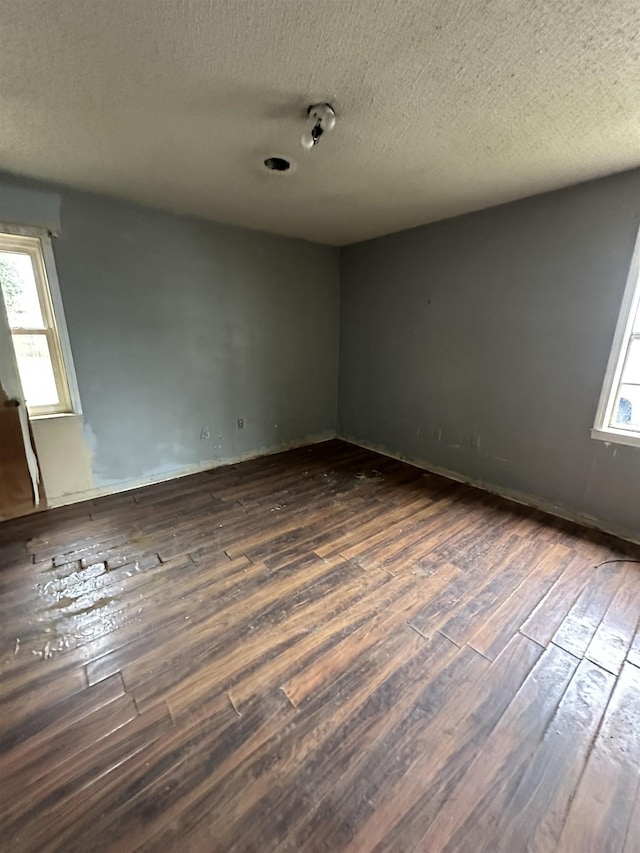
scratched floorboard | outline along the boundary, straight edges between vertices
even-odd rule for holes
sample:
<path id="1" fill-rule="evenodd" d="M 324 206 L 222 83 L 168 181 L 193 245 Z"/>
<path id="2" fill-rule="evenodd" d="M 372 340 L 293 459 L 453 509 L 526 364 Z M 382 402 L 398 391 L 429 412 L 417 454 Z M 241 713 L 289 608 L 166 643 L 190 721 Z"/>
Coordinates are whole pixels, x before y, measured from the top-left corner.
<path id="1" fill-rule="evenodd" d="M 640 564 L 640 549 L 336 440 L 0 525 L 0 847 L 7 851 L 186 851 L 191 852 L 358 851 L 628 853 L 640 850 Z"/>

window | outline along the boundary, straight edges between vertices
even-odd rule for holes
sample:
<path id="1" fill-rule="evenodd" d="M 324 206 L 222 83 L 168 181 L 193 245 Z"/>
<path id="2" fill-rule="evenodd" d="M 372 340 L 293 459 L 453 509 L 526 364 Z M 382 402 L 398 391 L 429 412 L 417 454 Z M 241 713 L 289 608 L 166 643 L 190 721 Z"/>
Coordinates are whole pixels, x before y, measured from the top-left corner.
<path id="1" fill-rule="evenodd" d="M 49 238 L 5 233 L 0 233 L 0 282 L 22 387 L 26 403 L 30 416 L 70 413 L 74 410 L 69 378 L 70 358 L 68 347 L 66 360 L 60 333 L 60 323 L 56 324 L 50 278 L 55 280 L 57 302 L 59 298 Z M 57 313 L 61 321 L 61 304 Z"/>
<path id="2" fill-rule="evenodd" d="M 640 446 L 640 278 L 639 274 L 640 254 L 640 239 L 639 235 L 633 257 L 603 388 L 592 436 L 603 440 L 625 444 Z"/>

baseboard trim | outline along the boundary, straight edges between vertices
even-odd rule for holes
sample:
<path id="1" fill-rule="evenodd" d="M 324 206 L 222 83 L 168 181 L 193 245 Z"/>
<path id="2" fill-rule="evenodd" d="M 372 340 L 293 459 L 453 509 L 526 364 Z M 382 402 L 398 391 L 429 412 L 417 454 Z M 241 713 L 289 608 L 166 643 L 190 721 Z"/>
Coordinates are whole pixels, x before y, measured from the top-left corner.
<path id="1" fill-rule="evenodd" d="M 59 496 L 48 500 L 48 509 L 66 506 L 110 495 L 118 494 L 161 483 L 238 463 L 324 442 L 338 437 L 334 430 L 287 443 L 257 450 L 248 451 L 238 456 L 216 460 L 210 460 L 196 465 L 179 468 L 159 475 L 122 481 L 116 484 Z"/>
<path id="2" fill-rule="evenodd" d="M 383 446 L 357 439 L 344 434 L 338 433 L 337 438 L 354 445 L 372 451 L 401 462 L 409 464 L 426 471 L 443 476 L 460 483 L 470 485 L 513 502 L 539 510 L 548 514 L 616 537 L 635 544 L 640 544 L 640 538 L 627 530 L 614 528 L 597 518 L 574 512 L 544 501 L 537 497 L 482 481 L 434 464 L 428 463 L 421 459 L 391 452 Z"/>

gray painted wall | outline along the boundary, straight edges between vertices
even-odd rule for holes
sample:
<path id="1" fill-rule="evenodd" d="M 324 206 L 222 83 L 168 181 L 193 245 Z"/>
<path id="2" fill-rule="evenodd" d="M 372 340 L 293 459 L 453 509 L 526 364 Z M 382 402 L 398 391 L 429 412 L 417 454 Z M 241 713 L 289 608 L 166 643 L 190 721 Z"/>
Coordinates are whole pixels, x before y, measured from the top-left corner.
<path id="1" fill-rule="evenodd" d="M 94 476 L 98 487 L 126 479 L 148 476 L 210 460 L 228 459 L 301 441 L 335 429 L 337 396 L 339 269 L 337 250 L 129 206 L 86 195 L 64 194 L 62 204 L 62 232 L 54 248 L 86 422 L 94 434 Z M 211 429 L 211 440 L 199 439 L 203 425 Z M 245 429 L 237 430 L 237 418 L 244 418 Z"/>
<path id="2" fill-rule="evenodd" d="M 58 233 L 60 228 L 60 208 L 61 202 L 59 193 L 42 188 L 32 181 L 17 179 L 10 175 L 4 175 L 0 174 L 0 220 L 3 224 L 37 227 L 46 229 L 53 233 Z"/>
<path id="3" fill-rule="evenodd" d="M 339 250 L 137 207 L 95 195 L 57 190 L 41 194 L 43 198 L 61 196 L 61 233 L 53 245 L 87 430 L 92 450 L 95 487 L 120 485 L 205 463 L 273 449 L 335 431 L 337 402 L 339 283 Z M 7 177 L 0 183 L 0 215 L 15 198 L 14 180 Z M 200 440 L 201 427 L 210 427 L 211 439 Z M 38 223 L 44 212 L 35 205 L 32 216 Z M 237 430 L 237 418 L 244 418 L 245 429 Z"/>
<path id="4" fill-rule="evenodd" d="M 636 539 L 640 538 L 640 448 L 606 445 L 590 437 L 640 217 L 640 171 L 636 171 L 348 247 L 342 252 L 341 355 L 339 430 L 344 436 L 439 468 L 583 518 Z"/>

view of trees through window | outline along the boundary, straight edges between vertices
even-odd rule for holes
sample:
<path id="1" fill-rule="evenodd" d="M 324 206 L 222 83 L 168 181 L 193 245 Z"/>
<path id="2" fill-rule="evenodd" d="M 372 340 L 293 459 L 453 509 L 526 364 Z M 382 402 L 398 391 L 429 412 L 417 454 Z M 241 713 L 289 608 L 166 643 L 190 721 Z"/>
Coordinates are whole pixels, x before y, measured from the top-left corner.
<path id="1" fill-rule="evenodd" d="M 0 282 L 15 351 L 22 387 L 28 408 L 55 407 L 60 401 L 52 361 L 50 346 L 51 333 L 45 322 L 31 255 L 26 252 L 0 252 Z"/>

